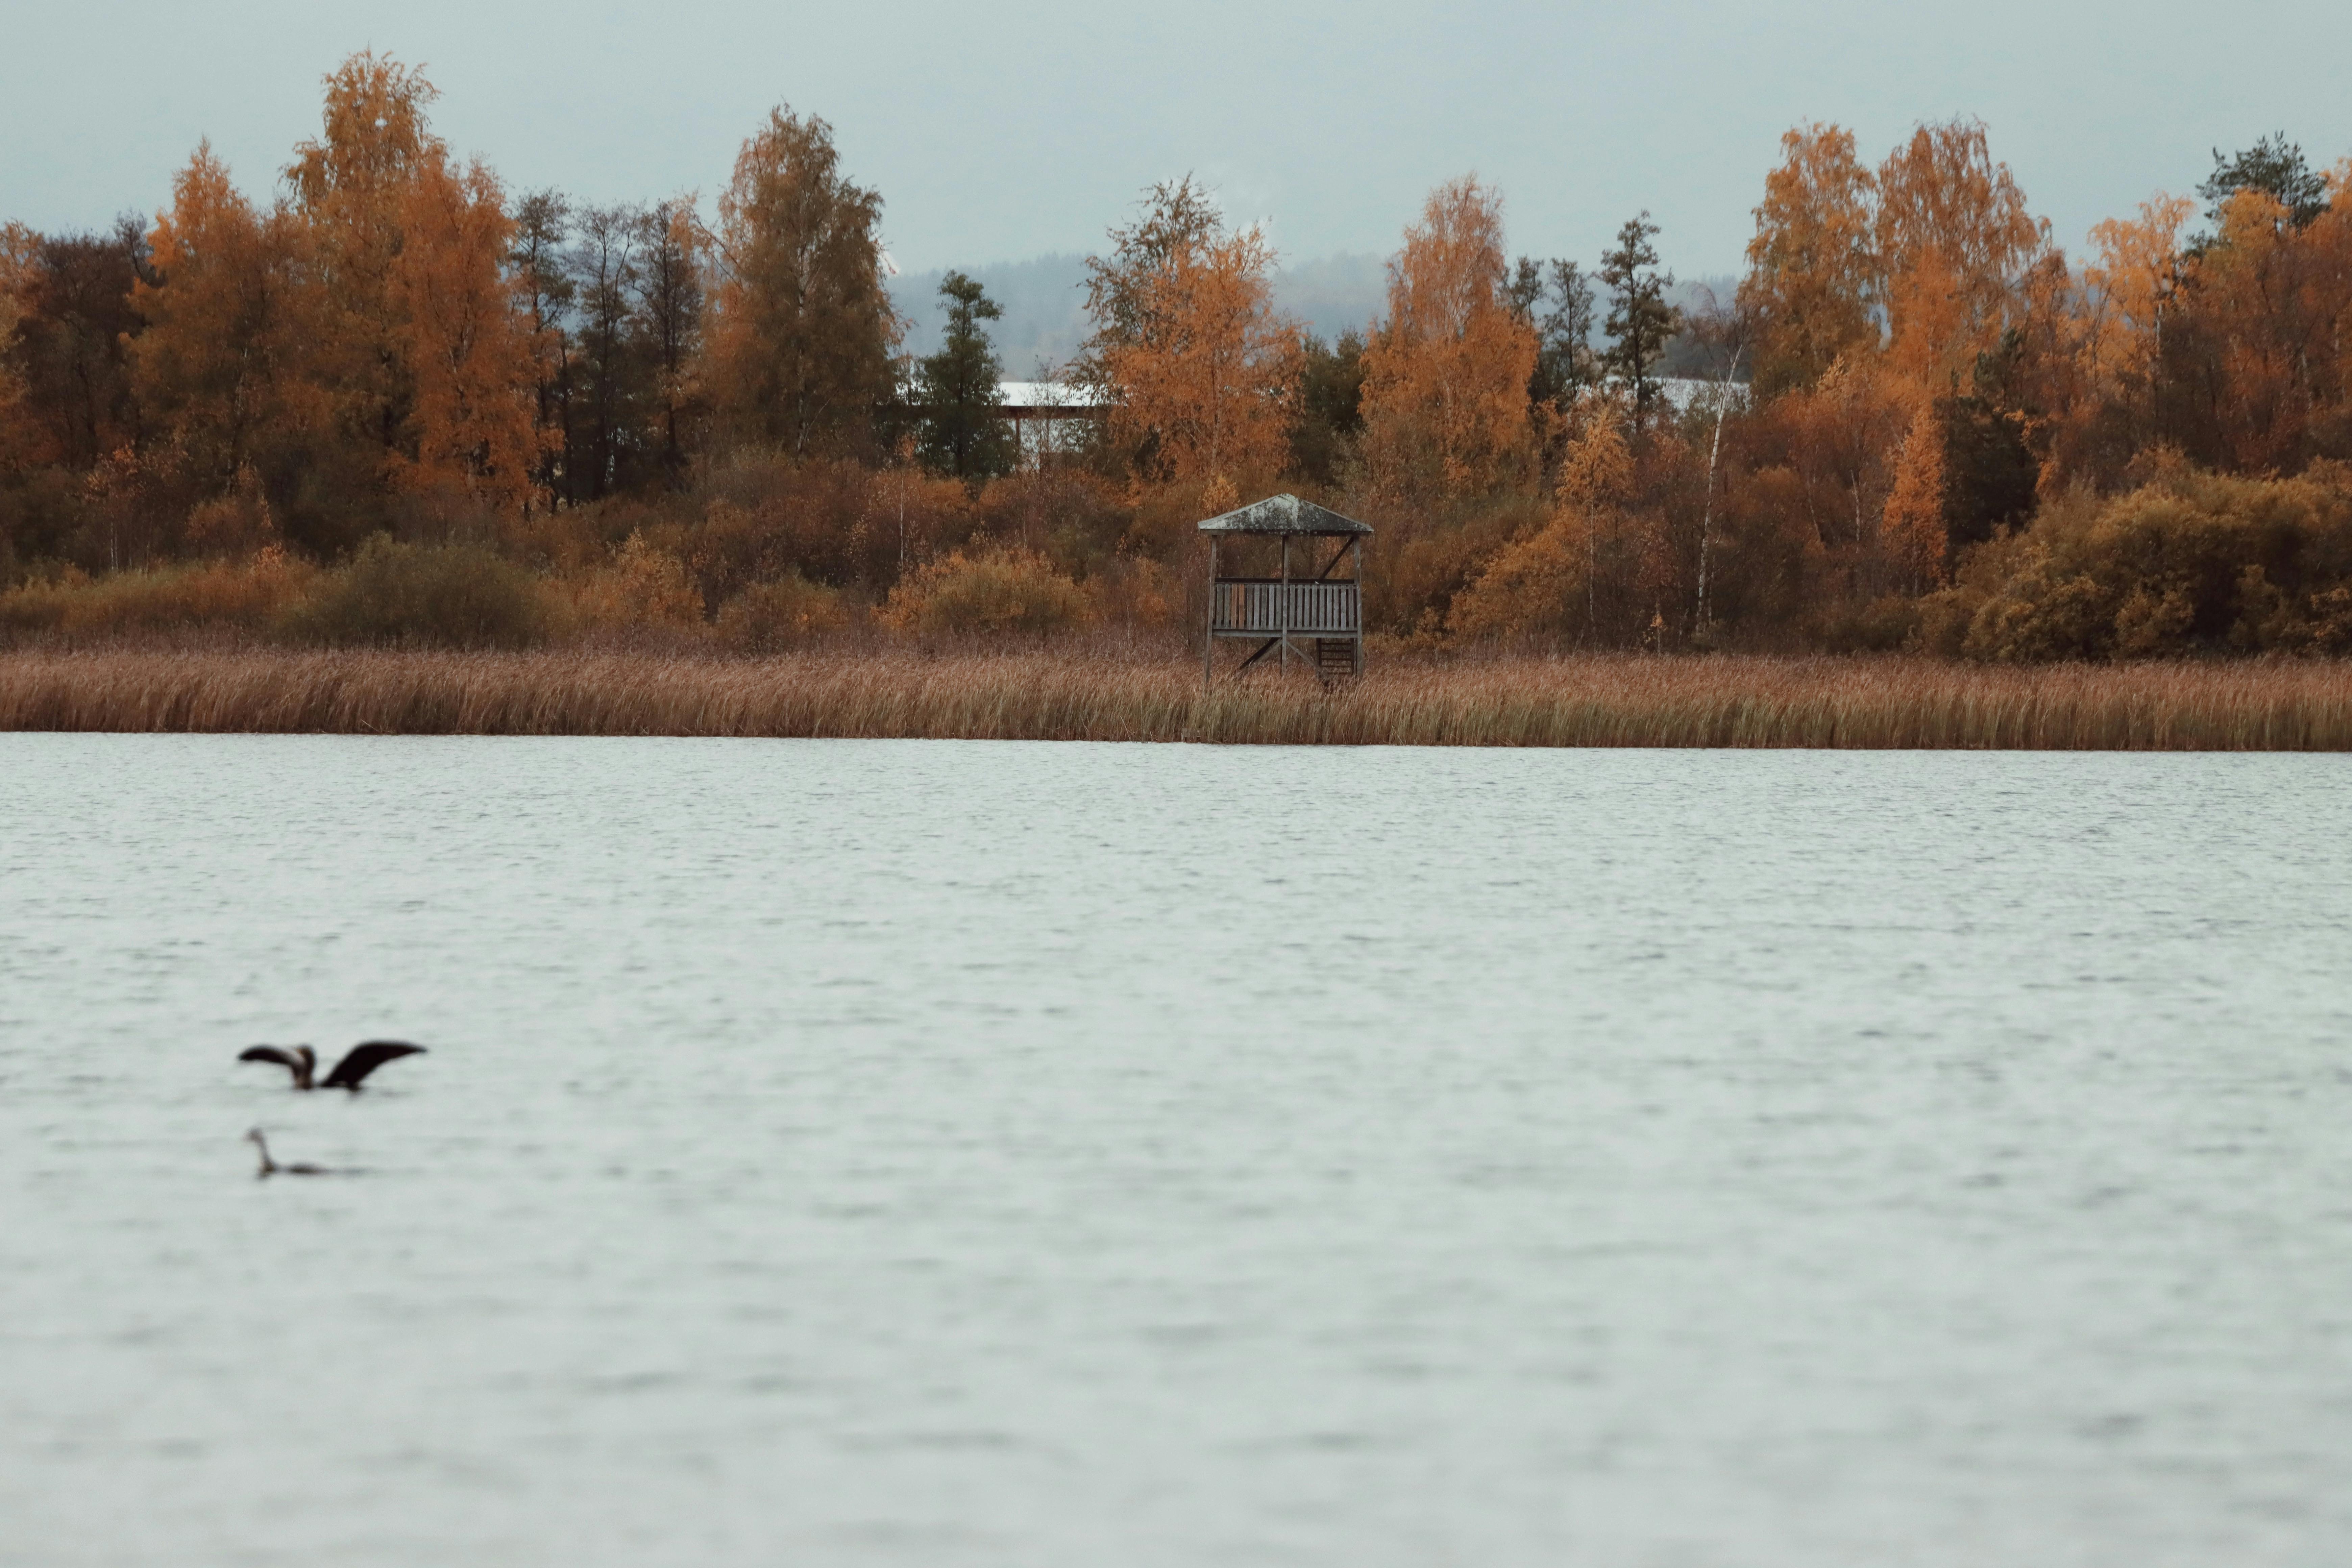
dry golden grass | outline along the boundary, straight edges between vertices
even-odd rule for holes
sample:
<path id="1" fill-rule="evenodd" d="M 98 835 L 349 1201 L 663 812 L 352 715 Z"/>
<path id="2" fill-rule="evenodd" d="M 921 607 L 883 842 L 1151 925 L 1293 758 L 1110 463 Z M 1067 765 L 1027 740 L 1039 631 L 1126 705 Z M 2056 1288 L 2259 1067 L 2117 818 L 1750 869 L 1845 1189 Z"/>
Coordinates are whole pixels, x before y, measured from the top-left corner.
<path id="1" fill-rule="evenodd" d="M 0 729 L 54 731 L 946 738 L 1423 745 L 2261 750 L 2352 750 L 2352 664 L 2333 661 L 1990 668 L 1913 659 L 1590 657 L 1380 667 L 1363 681 L 1328 693 L 1307 678 L 1229 679 L 1204 692 L 1197 663 L 1054 651 L 926 655 L 887 650 L 795 653 L 762 659 L 583 651 L 525 653 L 105 649 L 0 652 Z"/>

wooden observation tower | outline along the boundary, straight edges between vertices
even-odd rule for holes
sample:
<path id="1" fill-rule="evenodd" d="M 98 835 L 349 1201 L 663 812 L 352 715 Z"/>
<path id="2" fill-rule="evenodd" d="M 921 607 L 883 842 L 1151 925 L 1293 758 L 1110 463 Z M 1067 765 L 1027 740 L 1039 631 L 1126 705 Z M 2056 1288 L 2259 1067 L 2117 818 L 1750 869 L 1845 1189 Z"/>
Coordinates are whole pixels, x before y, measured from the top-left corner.
<path id="1" fill-rule="evenodd" d="M 1261 645 L 1234 671 L 1237 674 L 1274 651 L 1286 669 L 1295 649 L 1326 680 L 1362 674 L 1364 668 L 1361 595 L 1363 546 L 1371 527 L 1292 495 L 1276 495 L 1199 523 L 1210 542 L 1210 590 L 1204 652 L 1204 681 L 1214 679 L 1216 642 L 1221 638 L 1254 639 Z M 1253 577 L 1220 575 L 1221 546 L 1257 538 L 1278 540 L 1278 575 Z M 1347 576 L 1332 576 L 1345 562 Z M 1294 544 L 1304 557 L 1294 565 Z"/>

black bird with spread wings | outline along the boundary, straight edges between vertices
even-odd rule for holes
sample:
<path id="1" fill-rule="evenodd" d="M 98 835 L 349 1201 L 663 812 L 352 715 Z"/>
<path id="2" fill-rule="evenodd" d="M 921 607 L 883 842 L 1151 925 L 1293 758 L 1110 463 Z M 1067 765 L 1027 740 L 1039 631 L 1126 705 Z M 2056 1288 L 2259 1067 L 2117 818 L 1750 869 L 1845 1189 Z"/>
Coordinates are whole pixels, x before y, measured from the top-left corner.
<path id="1" fill-rule="evenodd" d="M 369 1075 L 387 1062 L 425 1052 L 425 1047 L 397 1041 L 369 1041 L 359 1044 L 343 1056 L 321 1084 L 313 1082 L 317 1063 L 316 1053 L 308 1044 L 289 1048 L 265 1045 L 253 1046 L 241 1052 L 237 1060 L 268 1062 L 287 1068 L 292 1076 L 292 1088 L 306 1091 L 316 1088 L 341 1089 L 356 1093 Z"/>

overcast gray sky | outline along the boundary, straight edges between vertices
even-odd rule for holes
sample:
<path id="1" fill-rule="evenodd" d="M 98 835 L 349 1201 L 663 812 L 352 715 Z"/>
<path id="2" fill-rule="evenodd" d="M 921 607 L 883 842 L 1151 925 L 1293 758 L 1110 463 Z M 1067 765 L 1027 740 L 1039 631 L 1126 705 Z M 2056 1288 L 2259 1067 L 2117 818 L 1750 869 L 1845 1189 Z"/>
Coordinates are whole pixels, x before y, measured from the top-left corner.
<path id="1" fill-rule="evenodd" d="M 885 195 L 887 242 L 909 270 L 1092 249 L 1147 183 L 1192 169 L 1220 190 L 1229 215 L 1265 218 L 1286 257 L 1389 251 L 1433 184 L 1473 169 L 1505 190 L 1514 249 L 1591 258 L 1626 216 L 1650 208 L 1668 263 L 1686 274 L 1734 271 L 1780 132 L 1802 119 L 1848 123 L 1874 160 L 1915 121 L 1973 112 L 2070 249 L 2091 223 L 2165 187 L 2185 191 L 2210 169 L 2210 153 L 2282 128 L 2324 165 L 2352 151 L 2352 5 L 2341 0 L 2242 0 L 2201 5 L 1997 0 L 1931 6 L 1859 0 L 1762 5 L 1727 2 L 1281 5 L 1277 0 L 1181 0 L 1162 5 L 917 4 L 430 0 L 342 5 L 310 0 L 119 0 L 108 5 L 12 5 L 0 58 L 0 214 L 46 229 L 99 225 L 124 208 L 152 212 L 197 138 L 208 135 L 248 190 L 263 191 L 317 120 L 320 78 L 348 52 L 371 46 L 425 65 L 443 92 L 434 122 L 454 147 L 490 161 L 514 190 L 552 184 L 596 201 L 720 187 L 741 139 L 777 101 L 832 121 L 849 172 Z"/>

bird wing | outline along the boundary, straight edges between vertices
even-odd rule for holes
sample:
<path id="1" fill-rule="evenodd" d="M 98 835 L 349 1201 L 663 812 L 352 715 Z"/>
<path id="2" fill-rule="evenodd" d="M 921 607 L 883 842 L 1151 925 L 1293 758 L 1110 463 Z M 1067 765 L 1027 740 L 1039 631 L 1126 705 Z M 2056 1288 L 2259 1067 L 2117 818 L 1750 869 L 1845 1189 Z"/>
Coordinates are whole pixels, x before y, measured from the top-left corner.
<path id="1" fill-rule="evenodd" d="M 257 1045 L 247 1048 L 239 1054 L 238 1060 L 268 1062 L 284 1067 L 299 1077 L 301 1068 L 299 1058 L 285 1048 L 265 1045 Z"/>
<path id="2" fill-rule="evenodd" d="M 356 1089 L 371 1074 L 384 1063 L 412 1055 L 424 1053 L 425 1047 L 406 1043 L 389 1041 L 371 1041 L 362 1043 L 344 1055 L 321 1087 Z"/>

